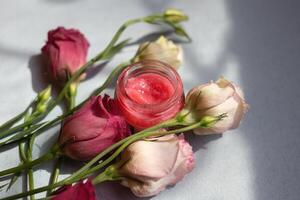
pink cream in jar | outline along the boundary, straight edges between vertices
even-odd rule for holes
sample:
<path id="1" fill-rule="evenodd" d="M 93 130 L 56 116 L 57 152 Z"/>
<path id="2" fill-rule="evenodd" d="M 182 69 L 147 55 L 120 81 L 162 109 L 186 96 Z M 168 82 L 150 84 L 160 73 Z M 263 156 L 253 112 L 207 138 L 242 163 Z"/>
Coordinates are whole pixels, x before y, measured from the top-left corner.
<path id="1" fill-rule="evenodd" d="M 116 97 L 118 101 L 120 109 L 128 123 L 139 130 L 147 128 L 174 117 L 182 108 L 184 104 L 183 85 L 180 77 L 176 70 L 164 63 L 154 60 L 145 60 L 129 66 L 122 72 L 118 79 L 116 90 Z"/>

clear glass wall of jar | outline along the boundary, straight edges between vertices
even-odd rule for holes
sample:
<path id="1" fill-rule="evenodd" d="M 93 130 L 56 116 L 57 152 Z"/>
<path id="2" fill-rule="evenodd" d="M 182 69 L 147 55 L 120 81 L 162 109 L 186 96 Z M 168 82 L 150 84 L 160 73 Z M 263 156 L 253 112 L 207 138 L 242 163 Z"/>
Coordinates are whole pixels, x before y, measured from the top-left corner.
<path id="1" fill-rule="evenodd" d="M 168 65 L 159 61 L 153 60 L 145 60 L 130 65 L 121 73 L 118 79 L 115 94 L 121 110 L 127 122 L 137 129 L 141 130 L 157 124 L 173 117 L 181 110 L 184 105 L 184 97 L 182 81 L 179 75 L 175 69 Z"/>

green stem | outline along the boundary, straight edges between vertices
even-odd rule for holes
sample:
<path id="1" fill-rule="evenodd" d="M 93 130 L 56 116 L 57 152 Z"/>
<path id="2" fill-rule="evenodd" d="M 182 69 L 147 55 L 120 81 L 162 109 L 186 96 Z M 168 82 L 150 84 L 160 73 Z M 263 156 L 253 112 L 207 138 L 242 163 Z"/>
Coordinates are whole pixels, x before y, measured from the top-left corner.
<path id="1" fill-rule="evenodd" d="M 162 136 L 172 134 L 181 133 L 189 131 L 200 127 L 207 128 L 207 121 L 203 120 L 200 121 L 200 122 L 192 124 L 186 127 L 181 128 L 169 131 L 161 132 L 147 132 L 133 135 L 133 137 L 125 142 L 108 158 L 107 159 L 96 166 L 86 171 L 81 174 L 76 178 L 73 179 L 74 182 L 78 181 L 87 177 L 91 174 L 97 171 L 112 161 L 128 146 L 134 142 L 148 137 Z M 216 118 L 214 123 L 222 119 Z M 212 123 L 214 122 L 209 122 Z"/>
<path id="2" fill-rule="evenodd" d="M 72 95 L 70 99 L 69 110 L 72 110 L 75 106 L 75 96 Z"/>
<path id="3" fill-rule="evenodd" d="M 19 144 L 19 149 L 20 161 L 21 161 L 19 165 L 29 162 L 32 160 L 32 150 L 34 142 L 35 136 L 36 135 L 32 135 L 27 141 L 21 141 Z M 33 171 L 30 167 L 28 170 L 28 174 L 29 190 L 35 189 L 34 188 L 34 182 L 33 175 Z M 16 172 L 18 173 L 14 173 L 13 177 L 12 177 L 9 185 L 7 189 L 9 189 L 18 178 L 21 174 L 20 172 Z M 28 111 L 24 116 L 24 120 L 26 121 L 34 114 L 29 115 Z M 26 143 L 28 145 L 28 149 L 27 151 L 25 150 L 26 146 L 25 147 Z M 33 200 L 35 199 L 34 196 L 30 196 L 30 199 Z M 23 129 L 25 130 L 29 127 L 27 127 Z"/>
<path id="4" fill-rule="evenodd" d="M 83 73 L 87 70 L 88 67 L 92 65 L 96 62 L 98 61 L 97 57 L 101 58 L 102 53 L 101 53 L 96 56 L 96 57 L 92 59 L 81 67 L 79 70 L 77 70 L 74 74 L 68 81 L 57 97 L 54 102 L 50 102 L 48 108 L 47 106 L 47 110 L 42 114 L 25 122 L 24 123 L 5 131 L 1 133 L 0 134 L 0 139 L 9 135 L 16 132 L 20 131 L 26 127 L 28 126 L 36 123 L 43 119 L 64 97 L 67 91 L 71 84 L 72 83 Z"/>
<path id="5" fill-rule="evenodd" d="M 35 134 L 37 135 L 46 130 L 56 125 L 60 122 L 61 118 L 56 118 L 55 121 L 54 119 L 50 125 L 49 122 L 43 122 L 39 124 L 32 125 L 29 129 L 25 130 L 24 130 L 13 136 L 1 142 L 0 143 L 0 147 L 3 146 L 19 141 L 25 139 L 29 137 L 30 135 Z"/>
<path id="6" fill-rule="evenodd" d="M 75 73 L 58 96 L 58 98 L 49 106 L 49 110 L 45 114 L 32 119 L 32 122 L 36 123 L 37 121 L 42 119 L 60 102 L 64 95 L 71 82 L 75 80 L 85 71 L 87 67 L 86 65 L 90 64 L 90 62 L 95 62 L 99 59 L 104 58 L 110 58 L 109 52 L 113 49 L 114 45 L 123 32 L 128 26 L 141 22 L 151 23 L 155 24 L 157 22 L 164 22 L 168 24 L 163 18 L 163 15 L 159 14 L 160 15 L 152 15 L 145 17 L 127 21 L 120 27 L 115 35 L 111 41 L 102 53 L 98 54 L 95 58 L 90 61 L 79 70 L 78 73 Z M 113 145 L 104 152 L 104 154 L 100 154 L 97 156 L 90 162 L 68 178 L 53 185 L 48 186 L 30 191 L 10 197 L 5 198 L 8 199 L 12 199 L 22 197 L 57 187 L 62 184 L 66 184 L 73 179 L 74 180 L 80 173 L 89 168 L 96 162 L 101 158 L 116 148 L 122 145 L 122 142 L 126 142 L 126 137 L 125 139 Z M 58 122 L 66 116 L 71 114 L 76 110 L 72 110 L 72 112 L 68 113 L 57 118 L 47 123 L 40 126 L 42 127 L 35 132 L 41 133 L 40 132 L 41 129 L 45 130 L 49 127 L 53 126 L 53 124 Z M 21 130 L 22 124 L 18 126 L 11 132 L 0 133 L 0 139 L 2 134 L 5 135 L 1 137 L 4 137 L 13 133 Z M 4 144 L 0 142 L 0 146 L 17 141 L 18 140 L 9 140 Z M 32 133 L 29 132 L 23 135 L 27 137 Z M 20 137 L 19 140 L 24 137 Z M 80 107 L 83 103 L 78 106 Z M 114 51 L 115 53 L 118 51 Z M 149 129 L 149 131 L 153 129 Z M 82 68 L 86 67 L 85 69 Z M 165 126 L 160 126 L 163 127 Z"/>
<path id="7" fill-rule="evenodd" d="M 33 100 L 25 110 L 16 116 L 6 122 L 0 126 L 0 131 L 4 131 L 8 128 L 9 128 L 14 125 L 14 124 L 20 120 L 25 116 L 28 111 L 28 110 L 36 100 Z"/>
<path id="8" fill-rule="evenodd" d="M 28 162 L 31 162 L 32 161 L 32 157 L 33 147 L 36 135 L 34 134 L 27 140 L 29 140 L 28 143 L 28 149 L 27 158 Z M 29 167 L 28 170 L 28 180 L 29 190 L 33 190 L 34 188 L 34 178 L 33 171 L 32 167 Z M 34 195 L 30 195 L 30 200 L 35 200 L 35 199 Z"/>
<path id="9" fill-rule="evenodd" d="M 21 132 L 14 136 L 2 142 L 0 142 L 0 147 L 11 143 L 16 142 L 27 137 L 32 134 L 34 134 L 38 135 L 49 128 L 54 126 L 58 124 L 66 117 L 70 115 L 80 108 L 85 102 L 89 100 L 91 96 L 94 96 L 99 94 L 106 88 L 110 85 L 114 78 L 115 77 L 126 67 L 131 62 L 124 62 L 116 67 L 110 74 L 102 85 L 96 89 L 90 94 L 88 98 L 87 98 L 81 103 L 69 111 L 68 111 L 62 115 L 57 117 L 53 120 L 45 123 L 41 126 L 40 124 L 35 125 L 26 130 Z"/>
<path id="10" fill-rule="evenodd" d="M 123 25 L 122 25 L 106 48 L 101 52 L 80 68 L 75 72 L 67 82 L 64 87 L 59 94 L 55 101 L 51 103 L 50 104 L 47 109 L 46 112 L 41 115 L 37 116 L 37 117 L 30 120 L 13 128 L 0 133 L 0 139 L 9 135 L 16 132 L 20 131 L 24 128 L 41 120 L 62 100 L 67 92 L 71 84 L 78 79 L 80 75 L 84 73 L 88 68 L 89 67 L 98 61 L 108 56 L 110 50 L 112 49 L 119 38 L 122 32 L 125 30 L 124 27 L 125 25 L 125 28 L 131 24 L 134 24 L 130 21 L 137 21 L 135 20 L 130 20 Z"/>
<path id="11" fill-rule="evenodd" d="M 56 183 L 58 180 L 58 179 L 60 172 L 60 168 L 62 160 L 62 157 L 59 157 L 56 162 L 53 170 L 51 175 L 49 184 L 51 185 Z M 49 189 L 47 192 L 47 197 L 52 191 L 52 189 Z"/>
<path id="12" fill-rule="evenodd" d="M 33 170 L 34 169 L 30 168 L 28 170 L 28 176 L 29 190 L 33 190 L 34 188 L 34 181 Z M 35 200 L 35 197 L 33 193 L 31 196 L 30 194 L 30 200 Z"/>
<path id="13" fill-rule="evenodd" d="M 68 184 L 75 182 L 87 177 L 87 175 L 94 172 L 98 170 L 102 167 L 107 164 L 115 158 L 117 154 L 116 152 L 120 153 L 127 146 L 133 142 L 147 137 L 154 136 L 159 136 L 184 132 L 197 128 L 201 127 L 206 128 L 212 125 L 212 120 L 208 124 L 207 120 L 201 120 L 200 122 L 192 124 L 186 127 L 165 132 L 148 132 L 142 131 L 136 134 L 129 137 L 130 141 L 126 138 L 121 141 L 121 145 L 115 153 L 111 155 L 108 159 L 102 162 L 98 165 L 94 167 L 89 170 L 91 166 L 101 158 L 106 155 L 117 146 L 113 145 L 101 153 L 79 170 L 69 177 L 65 179 L 54 184 L 39 188 L 26 192 L 15 195 L 2 199 L 3 200 L 11 200 L 27 196 L 33 194 L 42 192 L 47 190 L 52 189 Z M 224 116 L 221 115 L 215 118 L 215 122 L 221 120 Z M 172 119 L 168 123 L 172 124 L 176 120 Z M 160 124 L 155 127 L 165 127 Z M 147 130 L 153 130 L 153 126 L 151 128 Z M 103 177 L 98 179 L 107 179 Z M 85 170 L 88 170 L 86 173 Z"/>
<path id="14" fill-rule="evenodd" d="M 42 115 L 40 116 L 35 118 L 31 120 L 29 120 L 25 122 L 10 129 L 4 131 L 0 133 L 0 139 L 1 139 L 16 132 L 22 131 L 24 128 L 36 122 L 40 121 L 40 119 L 42 116 Z"/>
<path id="15" fill-rule="evenodd" d="M 76 103 L 75 104 L 77 92 L 78 83 L 76 82 L 75 82 L 73 83 L 69 86 L 68 91 L 65 96 L 66 96 L 66 98 L 68 106 L 68 111 L 72 110 L 75 107 Z"/>
<path id="16" fill-rule="evenodd" d="M 19 199 L 23 197 L 24 197 L 38 193 L 43 192 L 47 190 L 56 188 L 64 185 L 64 183 L 65 182 L 61 181 L 56 183 L 55 184 L 42 187 L 32 190 L 21 193 L 7 197 L 0 199 L 3 200 L 14 200 Z"/>
<path id="17" fill-rule="evenodd" d="M 47 109 L 44 113 L 21 124 L 10 129 L 4 131 L 0 133 L 0 139 L 19 131 L 30 125 L 34 124 L 42 120 L 57 104 L 59 104 L 65 95 L 70 85 L 83 73 L 92 65 L 103 58 L 101 57 L 104 57 L 104 52 L 101 52 L 88 62 L 82 66 L 79 70 L 77 70 L 74 74 L 68 81 L 65 85 L 64 87 L 59 94 L 55 101 L 50 103 Z"/>
<path id="18" fill-rule="evenodd" d="M 114 144 L 105 150 L 93 159 L 80 169 L 72 175 L 69 177 L 65 179 L 54 184 L 28 191 L 2 199 L 3 200 L 12 200 L 34 194 L 54 189 L 61 186 L 73 183 L 80 179 L 82 179 L 78 176 L 83 177 L 79 175 L 86 170 L 87 170 L 100 159 L 122 144 L 124 142 L 131 138 L 129 137 L 135 136 L 133 135 L 120 141 Z M 149 128 L 138 133 L 138 134 L 142 134 L 146 131 L 150 131 L 156 129 L 164 128 L 169 126 L 174 125 L 174 120 L 169 120 L 153 127 Z"/>
<path id="19" fill-rule="evenodd" d="M 111 84 L 115 77 L 119 75 L 131 62 L 129 61 L 125 62 L 120 64 L 115 68 L 113 70 L 109 75 L 103 84 L 92 92 L 87 99 L 77 106 L 75 107 L 75 111 L 76 110 L 82 106 L 85 102 L 93 96 L 99 95 L 99 94 Z"/>
<path id="20" fill-rule="evenodd" d="M 68 105 L 68 111 L 70 111 L 74 108 L 76 104 L 75 101 L 77 93 L 77 88 L 78 84 L 76 82 L 72 84 L 69 87 L 68 94 L 67 92 L 66 98 Z M 60 172 L 60 168 L 62 160 L 62 159 L 60 156 L 55 162 L 55 164 L 53 170 L 51 174 L 49 185 L 56 183 L 58 179 Z M 48 195 L 53 191 L 49 190 L 47 191 L 47 195 Z"/>
<path id="21" fill-rule="evenodd" d="M 4 170 L 0 172 L 0 177 L 5 176 L 22 171 L 22 170 L 31 168 L 32 167 L 39 164 L 52 159 L 56 157 L 58 154 L 58 150 L 53 148 L 54 149 L 50 151 L 46 154 L 41 157 L 31 161 L 32 162 L 26 162 L 19 166 Z"/>
<path id="22" fill-rule="evenodd" d="M 175 27 L 170 25 L 170 23 L 166 18 L 165 20 L 164 14 L 153 14 L 155 15 L 150 15 L 148 16 L 130 20 L 126 21 L 117 31 L 110 42 L 104 50 L 84 65 L 77 71 L 76 72 L 67 83 L 54 102 L 50 105 L 45 113 L 31 120 L 26 124 L 25 123 L 8 130 L 1 133 L 0 134 L 0 139 L 6 136 L 16 132 L 20 131 L 25 127 L 31 124 L 34 124 L 40 121 L 62 100 L 67 90 L 71 83 L 78 79 L 79 76 L 87 70 L 87 68 L 96 62 L 102 59 L 111 58 L 111 53 L 115 55 L 118 51 L 115 50 L 114 46 L 120 37 L 121 35 L 125 30 L 127 28 L 132 25 L 139 23 L 146 23 L 158 25 L 156 24 L 160 22 L 170 26 L 176 31 Z M 121 47 L 123 47 L 122 44 Z"/>
<path id="23" fill-rule="evenodd" d="M 112 145 L 103 151 L 86 164 L 84 166 L 74 173 L 69 177 L 65 179 L 67 182 L 68 183 L 72 183 L 72 179 L 76 179 L 80 174 L 87 170 L 93 165 L 110 152 L 129 140 L 130 140 L 137 135 L 141 134 L 147 131 L 151 131 L 161 129 L 159 128 L 164 128 L 172 126 L 178 125 L 177 120 L 173 119 L 166 121 L 154 126 L 139 132 L 124 139 Z"/>
<path id="24" fill-rule="evenodd" d="M 96 177 L 92 180 L 92 184 L 95 185 L 105 181 L 111 180 L 112 179 L 108 176 L 107 175 L 105 170 L 104 172 L 103 172 Z"/>
<path id="25" fill-rule="evenodd" d="M 19 153 L 21 162 L 27 162 L 27 157 L 25 151 L 25 142 L 21 141 L 19 144 Z"/>
<path id="26" fill-rule="evenodd" d="M 11 119 L 0 126 L 0 131 L 3 131 L 7 129 L 8 128 L 9 128 L 17 122 L 22 119 L 24 115 L 26 112 L 25 110 L 24 112 L 23 112 L 16 116 Z"/>
<path id="27" fill-rule="evenodd" d="M 26 155 L 25 152 L 25 145 L 24 141 L 22 141 L 18 144 L 19 148 L 19 153 L 20 161 L 19 166 L 23 164 L 23 163 L 27 161 Z M 19 173 L 14 173 L 10 180 L 10 181 L 6 190 L 7 192 L 17 180 L 20 177 L 21 173 L 22 172 L 17 172 Z"/>

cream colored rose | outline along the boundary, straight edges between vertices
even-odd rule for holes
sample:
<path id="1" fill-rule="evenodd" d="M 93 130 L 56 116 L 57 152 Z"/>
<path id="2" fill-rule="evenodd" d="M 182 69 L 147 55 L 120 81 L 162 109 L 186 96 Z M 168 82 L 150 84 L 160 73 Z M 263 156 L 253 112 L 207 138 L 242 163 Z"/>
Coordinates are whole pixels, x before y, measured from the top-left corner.
<path id="1" fill-rule="evenodd" d="M 176 45 L 170 40 L 169 40 L 163 36 L 160 36 L 156 41 L 152 42 L 148 42 L 142 43 L 139 47 L 136 55 L 134 59 L 135 63 L 136 62 L 143 60 L 158 60 L 162 62 L 166 63 L 172 66 L 173 68 L 178 69 L 181 64 L 182 64 L 183 60 L 183 55 L 181 46 L 177 45 Z"/>
<path id="2" fill-rule="evenodd" d="M 227 117 L 216 123 L 213 127 L 209 128 L 199 128 L 194 130 L 194 133 L 201 135 L 211 134 L 218 133 L 222 133 L 230 129 L 234 129 L 239 126 L 240 122 L 248 108 L 248 105 L 246 104 L 242 90 L 237 86 L 222 77 L 218 80 L 207 84 L 201 85 L 191 90 L 188 94 L 186 98 L 186 102 L 185 111 L 191 113 L 190 117 L 189 115 L 190 120 L 194 120 L 196 121 L 201 119 L 201 117 L 208 116 L 217 116 L 226 113 Z"/>

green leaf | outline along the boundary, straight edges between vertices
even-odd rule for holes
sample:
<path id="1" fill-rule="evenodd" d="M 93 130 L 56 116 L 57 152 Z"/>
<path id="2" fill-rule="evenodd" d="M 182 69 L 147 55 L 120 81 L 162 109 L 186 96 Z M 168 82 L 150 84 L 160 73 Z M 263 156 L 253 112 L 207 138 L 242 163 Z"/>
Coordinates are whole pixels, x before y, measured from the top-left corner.
<path id="1" fill-rule="evenodd" d="M 180 36 L 182 36 L 188 39 L 188 41 L 192 41 L 192 39 L 191 38 L 180 24 L 173 23 L 168 21 L 165 21 L 165 23 L 166 23 L 173 28 L 176 34 Z"/>
<path id="2" fill-rule="evenodd" d="M 8 144 L 12 144 L 11 143 L 19 141 L 27 137 L 28 136 L 33 134 L 33 131 L 35 131 L 36 130 L 40 133 L 44 130 L 42 126 L 48 122 L 44 122 L 39 124 L 33 125 L 28 129 L 20 132 L 16 134 L 8 139 L 3 141 L 4 142 L 0 142 L 0 147 Z M 41 127 L 42 131 L 37 130 L 37 129 Z M 57 124 L 52 124 L 52 126 L 53 126 Z M 34 132 L 34 134 L 35 133 L 37 132 Z"/>

